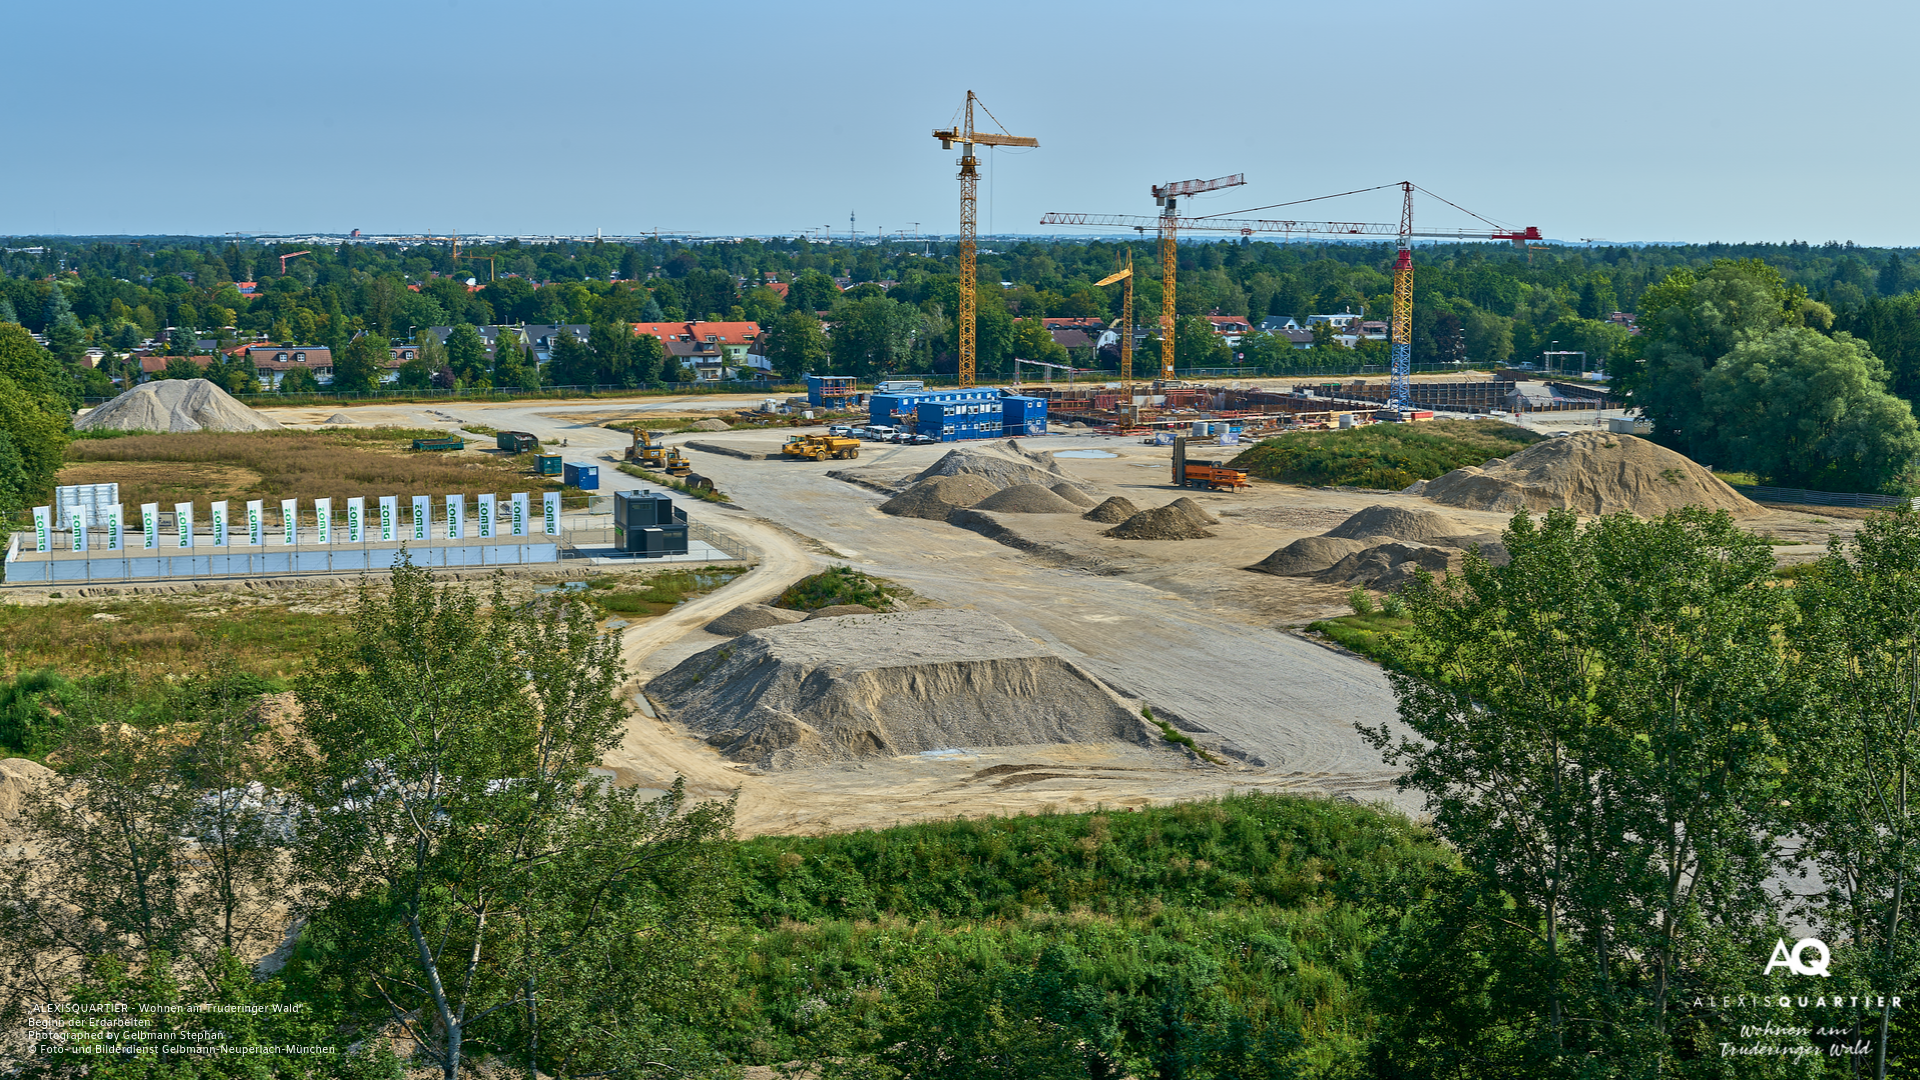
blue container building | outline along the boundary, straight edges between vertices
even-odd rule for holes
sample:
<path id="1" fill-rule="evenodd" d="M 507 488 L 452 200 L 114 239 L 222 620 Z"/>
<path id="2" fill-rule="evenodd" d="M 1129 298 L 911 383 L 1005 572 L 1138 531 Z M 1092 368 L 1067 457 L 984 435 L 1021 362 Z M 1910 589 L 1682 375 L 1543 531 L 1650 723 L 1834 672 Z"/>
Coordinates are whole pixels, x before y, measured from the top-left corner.
<path id="1" fill-rule="evenodd" d="M 997 402 L 1001 392 L 992 388 L 969 388 L 952 390 L 916 391 L 897 391 L 873 394 L 869 402 L 869 423 L 873 425 L 897 426 L 904 422 L 897 414 L 913 416 L 917 424 L 919 405 L 929 402 L 948 404 L 985 404 Z M 921 433 L 933 434 L 930 430 Z"/>
<path id="2" fill-rule="evenodd" d="M 838 409 L 852 407 L 860 396 L 852 376 L 821 376 L 808 374 L 803 377 L 807 388 L 809 406 Z"/>
<path id="3" fill-rule="evenodd" d="M 1023 436 L 1044 435 L 1047 431 L 1047 399 L 1015 395 L 1006 395 L 1001 400 L 1002 418 L 1001 433 L 1007 436 Z"/>
<path id="4" fill-rule="evenodd" d="M 1002 413 L 998 400 L 986 401 L 922 401 L 916 409 L 916 433 L 935 437 L 943 442 L 996 438 L 1002 433 Z"/>
<path id="5" fill-rule="evenodd" d="M 584 490 L 597 490 L 599 486 L 599 468 L 597 464 L 574 462 L 564 462 L 562 468 L 562 479 L 565 486 L 578 488 Z"/>

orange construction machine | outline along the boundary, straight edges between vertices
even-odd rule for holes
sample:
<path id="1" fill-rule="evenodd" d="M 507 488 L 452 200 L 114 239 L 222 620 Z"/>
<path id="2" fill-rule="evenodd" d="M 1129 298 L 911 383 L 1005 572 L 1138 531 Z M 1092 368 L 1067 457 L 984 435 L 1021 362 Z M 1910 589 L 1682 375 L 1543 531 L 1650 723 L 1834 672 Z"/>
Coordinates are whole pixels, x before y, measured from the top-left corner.
<path id="1" fill-rule="evenodd" d="M 1249 486 L 1248 475 L 1245 471 L 1226 467 L 1219 462 L 1189 462 L 1186 457 L 1186 437 L 1176 437 L 1174 441 L 1172 470 L 1174 483 L 1179 486 L 1218 491 L 1240 490 Z"/>

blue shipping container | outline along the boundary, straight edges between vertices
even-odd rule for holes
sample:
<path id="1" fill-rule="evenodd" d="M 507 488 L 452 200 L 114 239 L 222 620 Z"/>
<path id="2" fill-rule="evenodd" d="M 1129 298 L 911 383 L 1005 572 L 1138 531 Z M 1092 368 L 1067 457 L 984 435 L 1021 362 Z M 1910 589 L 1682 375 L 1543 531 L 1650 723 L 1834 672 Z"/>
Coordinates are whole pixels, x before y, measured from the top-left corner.
<path id="1" fill-rule="evenodd" d="M 585 490 L 597 490 L 599 486 L 599 467 L 594 464 L 574 462 L 564 462 L 562 476 L 564 485 Z"/>

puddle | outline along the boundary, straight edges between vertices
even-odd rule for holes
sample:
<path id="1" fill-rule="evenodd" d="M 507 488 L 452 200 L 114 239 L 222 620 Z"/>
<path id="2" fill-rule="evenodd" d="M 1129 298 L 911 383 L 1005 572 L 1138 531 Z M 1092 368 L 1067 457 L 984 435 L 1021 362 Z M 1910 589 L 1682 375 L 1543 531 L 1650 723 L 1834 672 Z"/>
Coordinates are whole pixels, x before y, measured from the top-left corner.
<path id="1" fill-rule="evenodd" d="M 1094 449 L 1075 449 L 1077 450 L 1057 451 L 1053 455 L 1058 458 L 1097 459 L 1108 459 L 1117 457 L 1117 455 L 1106 451 Z"/>
<path id="2" fill-rule="evenodd" d="M 569 581 L 557 586 L 549 586 L 536 588 L 536 594 L 549 594 L 562 591 L 584 591 L 589 587 L 586 581 Z"/>
<path id="3" fill-rule="evenodd" d="M 915 756 L 927 759 L 953 759 L 973 756 L 973 752 L 965 749 L 940 749 L 921 752 Z"/>

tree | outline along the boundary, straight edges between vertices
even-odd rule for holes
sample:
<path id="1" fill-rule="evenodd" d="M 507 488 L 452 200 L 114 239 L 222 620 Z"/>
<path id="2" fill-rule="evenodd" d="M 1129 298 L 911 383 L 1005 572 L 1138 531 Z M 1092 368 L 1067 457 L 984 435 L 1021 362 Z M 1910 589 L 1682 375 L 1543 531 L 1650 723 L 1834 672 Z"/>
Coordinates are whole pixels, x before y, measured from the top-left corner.
<path id="1" fill-rule="evenodd" d="M 633 386 L 646 386 L 665 380 L 663 369 L 666 363 L 666 349 L 660 338 L 652 334 L 636 332 L 629 360 L 629 371 Z"/>
<path id="2" fill-rule="evenodd" d="M 1779 719 L 1790 678 L 1775 635 L 1788 618 L 1788 591 L 1774 587 L 1771 548 L 1726 516 L 1689 508 L 1649 522 L 1619 513 L 1582 528 L 1572 512 L 1553 510 L 1540 523 L 1518 514 L 1503 537 L 1511 562 L 1497 567 L 1471 553 L 1462 572 L 1439 581 L 1423 574 L 1401 594 L 1415 628 L 1399 669 L 1388 673 L 1409 738 L 1394 739 L 1390 724 L 1364 733 L 1393 763 L 1408 767 L 1399 785 L 1424 792 L 1438 832 L 1462 854 L 1463 874 L 1437 923 L 1414 919 L 1413 942 L 1464 921 L 1488 968 L 1455 986 L 1514 1035 L 1507 1060 L 1476 1075 L 1570 1076 L 1589 1054 L 1605 1055 L 1623 1075 L 1652 1075 L 1678 1039 L 1674 998 L 1685 985 L 1754 986 L 1758 965 L 1718 962 L 1753 947 L 1770 919 L 1764 887 L 1779 829 Z M 1481 1034 L 1453 1029 L 1454 1017 L 1408 1012 L 1381 1044 L 1395 1057 L 1461 1053 Z M 1426 967 L 1401 967 L 1402 994 L 1419 994 Z"/>
<path id="3" fill-rule="evenodd" d="M 766 354 L 775 370 L 788 382 L 798 382 L 805 373 L 826 371 L 831 358 L 829 345 L 817 319 L 810 312 L 794 309 L 777 316 L 768 331 L 765 344 Z"/>
<path id="4" fill-rule="evenodd" d="M 864 377 L 900 370 L 900 363 L 910 354 L 914 334 L 919 324 L 916 310 L 883 296 L 847 302 L 838 309 L 831 346 L 836 372 Z"/>
<path id="5" fill-rule="evenodd" d="M 624 676 L 616 639 L 598 634 L 583 605 L 561 601 L 534 615 L 515 610 L 496 587 L 489 608 L 470 589 L 437 585 L 428 572 L 402 562 L 386 590 L 363 589 L 352 630 L 327 644 L 319 668 L 296 688 L 312 753 L 302 763 L 306 799 L 331 811 L 311 816 L 296 859 L 309 896 L 328 899 L 315 919 L 351 947 L 346 974 L 370 987 L 450 1080 L 477 1049 L 513 1054 L 518 1061 L 575 1074 L 633 1067 L 635 1053 L 662 1045 L 634 1039 L 681 1027 L 661 1011 L 660 972 L 649 972 L 650 953 L 682 958 L 706 937 L 706 925 L 724 905 L 732 804 L 691 805 L 681 784 L 654 802 L 597 780 L 588 772 L 619 739 L 626 719 L 616 690 Z M 679 1017 L 688 1017 L 707 994 L 692 971 L 675 969 Z M 681 1045 L 697 1041 L 697 1032 L 680 1030 Z"/>
<path id="6" fill-rule="evenodd" d="M 1794 744 L 1807 750 L 1791 774 L 1797 789 L 1791 802 L 1800 808 L 1801 861 L 1816 870 L 1822 888 L 1807 898 L 1804 912 L 1832 941 L 1842 942 L 1844 979 L 1863 987 L 1911 985 L 1920 965 L 1909 892 L 1920 876 L 1920 684 L 1920 515 L 1906 508 L 1895 514 L 1873 516 L 1844 546 L 1840 541 L 1792 591 L 1801 618 L 1788 622 L 1798 686 L 1806 687 L 1808 707 L 1799 712 Z M 1891 1010 L 1870 1008 L 1849 1017 L 1856 1025 L 1875 1014 L 1875 1077 L 1886 1078 Z"/>
<path id="7" fill-rule="evenodd" d="M 1903 492 L 1915 479 L 1915 457 L 1920 454 L 1920 431 L 1908 403 L 1886 392 L 1886 370 L 1865 344 L 1843 333 L 1831 338 L 1802 326 L 1746 337 L 1702 378 L 1699 418 L 1715 440 L 1706 450 L 1712 459 L 1729 467 L 1752 471 L 1776 484 L 1836 491 Z"/>
<path id="8" fill-rule="evenodd" d="M 320 386 L 312 371 L 306 368 L 295 368 L 284 373 L 277 387 L 282 394 L 311 394 L 320 392 Z"/>
<path id="9" fill-rule="evenodd" d="M 230 394 L 252 394 L 261 391 L 257 372 L 244 352 L 231 356 L 213 356 L 203 376 Z"/>
<path id="10" fill-rule="evenodd" d="M 371 332 L 365 332 L 352 340 L 343 352 L 334 353 L 332 387 L 335 392 L 345 391 L 365 393 L 375 390 L 380 383 L 385 366 L 391 356 L 384 339 Z"/>
<path id="11" fill-rule="evenodd" d="M 1243 336 L 1240 344 L 1245 364 L 1256 366 L 1264 374 L 1280 374 L 1292 370 L 1296 365 L 1295 349 L 1290 338 L 1283 333 L 1260 332 L 1256 331 Z"/>
<path id="12" fill-rule="evenodd" d="M 1011 346 L 1013 355 L 1019 359 L 1040 361 L 1065 365 L 1071 361 L 1066 349 L 1057 343 L 1039 317 L 1019 319 L 1013 324 Z"/>
<path id="13" fill-rule="evenodd" d="M 445 342 L 446 363 L 464 385 L 474 385 L 488 369 L 486 344 L 475 327 L 470 324 L 462 323 L 452 327 Z"/>
<path id="14" fill-rule="evenodd" d="M 1202 316 L 1190 315 L 1177 318 L 1174 333 L 1176 363 L 1188 368 L 1228 366 L 1233 362 L 1231 352 L 1221 337 L 1214 330 L 1210 321 Z"/>
<path id="15" fill-rule="evenodd" d="M 636 341 L 636 337 L 631 326 L 623 322 L 609 322 L 592 325 L 589 331 L 588 348 L 592 355 L 594 372 L 593 381 L 601 385 L 638 386 L 630 370 Z"/>
<path id="16" fill-rule="evenodd" d="M 571 386 L 589 386 L 595 384 L 597 371 L 597 358 L 587 343 L 580 341 L 570 333 L 564 332 L 557 335 L 550 350 L 549 364 L 550 380 L 554 385 Z"/>
<path id="17" fill-rule="evenodd" d="M 205 377 L 206 371 L 186 356 L 170 357 L 163 369 L 154 376 L 154 380 L 191 380 Z"/>
<path id="18" fill-rule="evenodd" d="M 839 294 L 839 290 L 831 278 L 815 269 L 807 269 L 800 272 L 789 284 L 785 302 L 787 309 L 810 313 L 822 312 L 832 308 Z"/>

